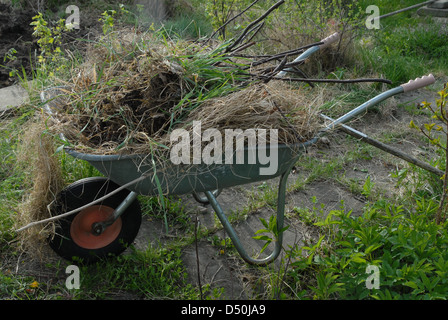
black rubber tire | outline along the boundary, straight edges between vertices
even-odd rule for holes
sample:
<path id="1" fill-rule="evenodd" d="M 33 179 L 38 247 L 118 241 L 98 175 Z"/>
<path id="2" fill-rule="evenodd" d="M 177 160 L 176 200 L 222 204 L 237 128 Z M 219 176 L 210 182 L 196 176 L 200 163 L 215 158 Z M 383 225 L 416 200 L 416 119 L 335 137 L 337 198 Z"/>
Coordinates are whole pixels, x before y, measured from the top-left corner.
<path id="1" fill-rule="evenodd" d="M 54 236 L 49 239 L 49 245 L 58 255 L 70 261 L 82 262 L 88 264 L 106 258 L 110 255 L 119 255 L 134 241 L 137 235 L 142 221 L 141 208 L 138 200 L 135 200 L 120 217 L 122 225 L 118 236 L 110 243 L 103 247 L 95 249 L 87 249 L 80 246 L 74 242 L 71 236 L 70 228 L 73 220 L 79 213 L 79 212 L 64 218 L 59 219 L 55 221 L 56 227 Z M 108 179 L 99 177 L 97 178 L 88 178 L 80 180 L 68 186 L 59 194 L 56 202 L 52 207 L 52 215 L 56 216 L 83 206 L 105 195 L 118 188 L 119 186 Z M 115 208 L 128 196 L 129 191 L 125 189 L 106 199 L 99 204 Z"/>

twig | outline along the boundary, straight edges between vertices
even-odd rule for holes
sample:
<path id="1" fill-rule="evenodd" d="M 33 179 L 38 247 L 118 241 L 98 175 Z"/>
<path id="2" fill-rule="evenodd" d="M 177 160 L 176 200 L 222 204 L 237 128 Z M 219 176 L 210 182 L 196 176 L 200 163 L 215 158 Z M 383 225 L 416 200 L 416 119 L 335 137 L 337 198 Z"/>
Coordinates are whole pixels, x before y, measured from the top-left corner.
<path id="1" fill-rule="evenodd" d="M 301 65 L 305 63 L 305 61 L 301 60 L 296 62 L 286 63 L 286 61 L 277 59 L 280 63 L 282 65 L 272 66 L 265 69 L 260 72 L 259 73 L 263 75 L 266 75 L 273 72 L 274 70 L 278 70 L 279 72 L 286 69 L 290 69 L 294 68 L 299 65 Z M 286 59 L 289 56 L 285 56 Z M 286 70 L 289 72 L 290 72 L 290 70 Z M 301 75 L 304 77 L 305 77 L 305 75 Z M 281 67 L 280 71 L 279 68 L 279 67 Z M 293 71 L 295 70 L 291 70 L 291 72 Z"/>
<path id="2" fill-rule="evenodd" d="M 323 44 L 323 42 L 316 42 L 318 43 L 313 43 L 299 48 L 287 51 L 267 57 L 259 61 L 254 62 L 251 66 L 256 66 L 275 60 L 282 58 L 286 55 L 290 56 L 302 53 L 305 50 L 315 46 Z"/>
<path id="3" fill-rule="evenodd" d="M 368 136 L 345 125 L 341 125 L 338 129 L 350 135 L 375 147 L 391 154 L 408 162 L 428 171 L 440 177 L 444 175 L 443 171 L 415 158 L 414 158 L 399 150 L 372 138 L 368 137 Z M 328 119 L 328 117 L 321 115 L 324 118 Z"/>
<path id="4" fill-rule="evenodd" d="M 239 17 L 247 11 L 259 1 L 260 0 L 256 0 L 251 4 L 249 6 L 234 17 L 231 19 L 227 21 L 222 25 L 215 31 L 213 33 L 209 38 L 207 41 L 207 42 L 215 36 L 220 30 L 224 28 L 231 22 Z"/>
<path id="5" fill-rule="evenodd" d="M 63 214 L 49 218 L 38 221 L 33 222 L 23 227 L 16 230 L 16 232 L 20 232 L 37 225 L 57 220 L 71 215 L 85 209 L 102 201 L 121 191 L 122 190 L 147 178 L 146 174 L 142 176 L 118 188 L 102 197 L 87 204 L 83 206 Z"/>
<path id="6" fill-rule="evenodd" d="M 286 116 L 281 109 L 274 100 L 271 100 L 274 105 L 276 109 L 276 111 L 278 111 L 287 124 L 293 132 L 298 140 L 301 141 L 302 139 L 302 138 L 291 124 Z M 268 95 L 272 97 L 271 93 L 266 89 L 265 89 L 268 94 Z"/>
<path id="7" fill-rule="evenodd" d="M 389 84 L 392 84 L 392 81 L 385 79 L 376 78 L 366 79 L 368 78 L 358 79 L 339 80 L 337 79 L 320 79 L 298 78 L 290 78 L 276 77 L 272 77 L 272 80 L 292 81 L 295 82 L 308 82 L 329 83 L 348 83 L 369 82 L 377 82 Z M 255 78 L 257 78 L 261 80 L 265 80 L 268 76 L 253 74 L 248 74 L 251 76 Z"/>
<path id="8" fill-rule="evenodd" d="M 256 59 L 264 59 L 259 61 L 253 62 L 257 65 L 265 63 L 274 60 L 279 59 L 286 55 L 294 55 L 302 53 L 307 49 L 316 45 L 320 45 L 324 43 L 322 42 L 317 42 L 319 43 L 315 43 L 311 44 L 298 48 L 286 51 L 273 55 L 239 55 L 233 54 L 235 51 L 229 54 L 230 55 L 234 57 L 238 57 Z M 270 60 L 265 60 L 268 59 Z"/>
<path id="9" fill-rule="evenodd" d="M 402 9 L 396 11 L 380 16 L 377 18 L 375 18 L 379 20 L 383 18 L 384 18 L 400 13 L 410 10 L 435 2 L 435 0 L 431 0 L 433 1 L 428 1 L 418 4 Z"/>
<path id="10" fill-rule="evenodd" d="M 203 300 L 203 296 L 201 280 L 200 269 L 200 265 L 198 247 L 198 237 L 197 237 L 199 221 L 196 215 L 195 227 L 194 231 L 195 239 L 195 243 L 196 259 L 197 267 L 198 281 L 198 285 L 200 293 L 200 299 Z"/>
<path id="11" fill-rule="evenodd" d="M 442 196 L 440 200 L 438 209 L 436 213 L 436 224 L 440 224 L 442 220 L 442 213 L 444 210 L 446 205 L 445 204 L 447 197 L 448 189 L 447 191 L 448 185 L 448 178 L 447 169 L 445 169 L 445 171 L 443 175 L 443 189 Z M 445 148 L 444 153 L 445 151 L 445 158 L 447 164 L 448 162 L 448 149 Z M 448 138 L 448 134 L 446 134 L 447 139 Z"/>
<path id="12" fill-rule="evenodd" d="M 234 50 L 231 54 L 233 57 L 233 54 L 244 50 L 256 44 L 256 42 L 252 41 L 253 42 L 248 42 L 243 45 L 242 45 Z"/>
<path id="13" fill-rule="evenodd" d="M 246 34 L 241 41 L 241 42 L 245 39 L 248 34 L 254 30 L 255 30 L 254 32 L 248 40 L 247 40 L 245 44 L 240 45 L 243 46 L 247 43 L 249 43 L 252 41 L 252 40 L 258 33 L 263 27 L 265 24 L 265 22 L 264 21 L 257 25 L 253 28 Z M 238 48 L 234 50 L 234 52 L 238 50 Z"/>
<path id="14" fill-rule="evenodd" d="M 243 31 L 239 38 L 231 45 L 227 48 L 227 52 L 229 52 L 241 42 L 245 37 L 247 33 L 251 30 L 253 26 L 257 25 L 260 21 L 264 20 L 269 14 L 283 4 L 284 4 L 285 0 L 280 0 L 270 8 L 261 16 L 257 19 L 248 25 Z"/>
<path id="15" fill-rule="evenodd" d="M 296 66 L 294 66 L 293 69 L 288 71 L 288 72 L 292 73 L 296 73 L 300 75 L 301 77 L 308 78 L 307 74 L 302 70 L 300 69 Z M 316 87 L 315 86 L 312 82 L 307 82 L 308 85 L 312 88 Z"/>
<path id="16" fill-rule="evenodd" d="M 273 77 L 284 68 L 287 62 L 288 55 L 286 55 L 280 63 L 281 64 L 277 65 L 273 71 L 266 75 L 268 78 L 263 81 L 266 83 L 267 83 L 272 80 Z"/>

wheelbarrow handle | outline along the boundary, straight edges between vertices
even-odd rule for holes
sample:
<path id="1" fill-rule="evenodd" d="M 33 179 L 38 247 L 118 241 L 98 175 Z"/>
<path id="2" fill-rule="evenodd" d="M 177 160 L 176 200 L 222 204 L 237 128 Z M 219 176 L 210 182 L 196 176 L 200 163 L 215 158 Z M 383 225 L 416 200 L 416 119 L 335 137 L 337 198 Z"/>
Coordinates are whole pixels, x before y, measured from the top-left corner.
<path id="1" fill-rule="evenodd" d="M 403 92 L 407 92 L 415 90 L 435 83 L 435 79 L 433 75 L 429 74 L 428 76 L 424 76 L 420 78 L 416 78 L 415 80 L 411 80 L 407 83 L 401 85 L 402 89 L 403 87 Z"/>
<path id="2" fill-rule="evenodd" d="M 321 50 L 340 40 L 340 34 L 337 32 L 327 37 L 320 41 L 324 43 L 318 46 Z"/>
<path id="3" fill-rule="evenodd" d="M 373 106 L 378 104 L 383 101 L 397 94 L 407 92 L 418 89 L 431 84 L 435 82 L 434 76 L 431 73 L 429 76 L 425 76 L 412 80 L 407 83 L 389 90 L 380 94 L 366 102 L 342 116 L 335 120 L 326 127 L 319 131 L 317 135 L 318 138 L 325 134 L 329 131 L 336 128 L 336 127 L 349 121 L 360 114 L 366 111 Z"/>
<path id="4" fill-rule="evenodd" d="M 304 52 L 298 57 L 294 60 L 294 62 L 298 62 L 299 61 L 304 60 L 310 56 L 314 53 L 325 48 L 329 46 L 340 39 L 340 34 L 337 32 L 319 41 L 324 43 L 314 46 L 310 48 Z"/>
<path id="5" fill-rule="evenodd" d="M 327 47 L 340 39 L 340 34 L 336 32 L 320 41 L 320 42 L 324 42 L 322 44 L 318 45 L 316 45 L 308 49 L 301 54 L 295 59 L 294 59 L 293 63 L 297 63 L 301 61 L 305 60 L 314 53 Z M 277 74 L 277 77 L 283 77 L 288 73 L 286 72 L 291 71 L 294 69 L 290 68 L 289 68 L 282 71 Z"/>

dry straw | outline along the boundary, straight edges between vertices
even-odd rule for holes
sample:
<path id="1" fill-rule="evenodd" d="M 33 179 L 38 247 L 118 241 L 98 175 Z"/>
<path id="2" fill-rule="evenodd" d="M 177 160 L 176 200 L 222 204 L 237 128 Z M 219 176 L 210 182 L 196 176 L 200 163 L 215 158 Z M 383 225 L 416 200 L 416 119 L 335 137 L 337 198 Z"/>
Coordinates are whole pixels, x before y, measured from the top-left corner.
<path id="1" fill-rule="evenodd" d="M 132 152 L 131 144 L 142 142 L 147 143 L 148 137 L 157 137 L 166 131 L 172 109 L 181 99 L 185 92 L 185 83 L 182 67 L 166 58 L 175 51 L 179 54 L 184 54 L 179 43 L 175 49 L 170 41 L 164 44 L 157 43 L 148 35 L 137 35 L 131 32 L 124 32 L 120 37 L 116 35 L 89 48 L 87 61 L 77 70 L 71 80 L 63 83 L 65 89 L 53 94 L 53 98 L 58 94 L 67 96 L 65 103 L 59 102 L 54 108 L 56 120 L 61 125 L 58 129 L 78 148 L 85 148 L 92 152 L 103 154 L 122 152 Z"/>
<path id="2" fill-rule="evenodd" d="M 33 181 L 29 192 L 19 206 L 15 223 L 17 228 L 21 227 L 35 221 L 41 220 L 50 217 L 50 206 L 64 186 L 59 160 L 55 157 L 54 142 L 50 135 L 44 134 L 42 128 L 46 128 L 42 120 L 37 120 L 29 125 L 26 129 L 23 136 L 18 155 L 19 165 L 23 166 L 29 176 L 29 181 Z M 23 232 L 18 233 L 18 244 L 20 248 L 33 255 L 39 256 L 42 252 L 41 247 L 45 242 L 43 241 L 53 234 L 54 230 L 54 224 L 45 224 L 47 225 L 30 228 Z"/>
<path id="3" fill-rule="evenodd" d="M 202 105 L 191 112 L 187 120 L 187 129 L 191 130 L 191 122 L 196 121 L 201 121 L 202 130 L 213 128 L 223 131 L 227 129 L 277 129 L 279 134 L 279 143 L 286 144 L 294 144 L 307 141 L 314 135 L 319 126 L 316 115 L 317 108 L 312 109 L 314 102 L 306 95 L 306 90 L 292 89 L 288 84 L 272 82 L 268 84 L 254 84 L 244 89 L 231 94 L 206 101 Z"/>
<path id="4" fill-rule="evenodd" d="M 154 130 L 152 125 L 148 127 L 143 125 L 142 121 L 154 121 L 155 114 L 140 118 L 131 113 L 122 112 L 119 116 L 115 116 L 118 110 L 108 106 L 97 106 L 97 115 L 66 114 L 60 115 L 58 123 L 51 129 L 56 133 L 61 132 L 73 146 L 77 150 L 89 153 L 100 154 L 144 154 L 153 153 L 157 145 L 164 145 L 160 150 L 167 150 L 170 146 L 170 132 L 175 129 L 182 128 L 192 132 L 193 121 L 200 121 L 202 131 L 212 128 L 223 132 L 227 129 L 278 129 L 278 143 L 287 144 L 293 144 L 308 141 L 320 127 L 316 111 L 316 98 L 312 99 L 306 89 L 292 89 L 289 84 L 272 82 L 268 84 L 253 84 L 246 88 L 224 96 L 210 99 L 205 101 L 188 113 L 187 117 L 175 126 L 170 129 L 170 117 L 166 117 L 159 124 L 158 130 Z M 119 109 L 124 110 L 128 105 L 117 105 Z M 151 111 L 142 107 L 143 113 Z M 119 132 L 124 132 L 122 137 Z"/>

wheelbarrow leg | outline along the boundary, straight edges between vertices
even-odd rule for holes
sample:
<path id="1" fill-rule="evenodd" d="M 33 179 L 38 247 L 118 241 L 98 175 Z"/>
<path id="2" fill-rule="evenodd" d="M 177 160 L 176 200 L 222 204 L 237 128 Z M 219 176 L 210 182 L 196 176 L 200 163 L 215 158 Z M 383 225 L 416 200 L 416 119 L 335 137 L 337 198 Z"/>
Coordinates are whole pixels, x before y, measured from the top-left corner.
<path id="1" fill-rule="evenodd" d="M 228 234 L 238 252 L 247 263 L 255 265 L 265 265 L 275 260 L 279 255 L 282 249 L 283 235 L 282 231 L 279 232 L 278 237 L 275 242 L 275 246 L 273 252 L 268 257 L 261 259 L 254 259 L 248 255 L 235 231 L 228 220 L 216 198 L 211 191 L 206 191 L 205 194 L 221 222 L 224 228 Z M 288 170 L 282 174 L 279 184 L 277 206 L 277 230 L 283 230 L 285 207 L 286 185 L 290 170 Z"/>
<path id="2" fill-rule="evenodd" d="M 208 198 L 206 196 L 202 196 L 195 191 L 194 190 L 192 194 L 194 198 L 198 203 L 205 204 L 209 204 Z M 212 191 L 212 192 L 215 198 L 217 198 L 221 192 L 221 189 L 219 189 Z"/>

